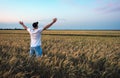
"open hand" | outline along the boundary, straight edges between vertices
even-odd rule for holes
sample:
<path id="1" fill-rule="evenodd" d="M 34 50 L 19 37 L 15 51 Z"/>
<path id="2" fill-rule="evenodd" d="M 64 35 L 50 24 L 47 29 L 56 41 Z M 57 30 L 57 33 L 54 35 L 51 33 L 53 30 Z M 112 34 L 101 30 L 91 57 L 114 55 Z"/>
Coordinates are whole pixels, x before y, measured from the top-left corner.
<path id="1" fill-rule="evenodd" d="M 25 24 L 21 21 L 18 22 L 22 25 Z"/>
<path id="2" fill-rule="evenodd" d="M 55 18 L 54 17 L 53 22 L 56 22 L 57 20 L 57 18 Z"/>

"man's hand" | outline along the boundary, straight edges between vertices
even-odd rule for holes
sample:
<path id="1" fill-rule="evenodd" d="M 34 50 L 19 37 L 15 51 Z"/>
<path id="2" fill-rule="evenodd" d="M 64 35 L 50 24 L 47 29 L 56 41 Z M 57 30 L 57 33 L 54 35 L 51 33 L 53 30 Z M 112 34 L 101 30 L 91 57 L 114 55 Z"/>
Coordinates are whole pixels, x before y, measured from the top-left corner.
<path id="1" fill-rule="evenodd" d="M 54 24 L 57 20 L 57 18 L 54 18 L 53 20 Z"/>
<path id="2" fill-rule="evenodd" d="M 19 21 L 19 25 L 20 24 L 25 28 L 23 29 L 27 29 L 27 25 L 26 27 L 22 21 Z"/>
<path id="3" fill-rule="evenodd" d="M 18 22 L 22 25 L 23 25 L 25 24 L 21 21 Z"/>

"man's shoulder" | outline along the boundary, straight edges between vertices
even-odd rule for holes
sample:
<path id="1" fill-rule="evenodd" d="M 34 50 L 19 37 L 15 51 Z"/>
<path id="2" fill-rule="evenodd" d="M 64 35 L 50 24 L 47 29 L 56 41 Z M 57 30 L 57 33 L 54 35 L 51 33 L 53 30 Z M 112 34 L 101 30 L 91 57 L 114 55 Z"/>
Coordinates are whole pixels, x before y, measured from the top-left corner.
<path id="1" fill-rule="evenodd" d="M 41 28 L 37 28 L 39 29 L 43 29 L 43 27 L 39 27 Z"/>
<path id="2" fill-rule="evenodd" d="M 43 27 L 37 29 L 40 31 L 44 30 L 43 29 Z"/>
<path id="3" fill-rule="evenodd" d="M 27 27 L 27 30 L 31 30 L 31 29 Z"/>

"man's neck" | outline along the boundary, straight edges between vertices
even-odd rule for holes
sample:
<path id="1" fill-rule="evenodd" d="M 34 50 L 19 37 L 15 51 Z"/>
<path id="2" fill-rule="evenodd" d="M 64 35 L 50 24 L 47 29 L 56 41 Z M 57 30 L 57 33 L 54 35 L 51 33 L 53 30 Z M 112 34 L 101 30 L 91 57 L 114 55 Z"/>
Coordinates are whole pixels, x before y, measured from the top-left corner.
<path id="1" fill-rule="evenodd" d="M 32 29 L 34 30 L 39 29 L 37 28 L 39 27 Z"/>

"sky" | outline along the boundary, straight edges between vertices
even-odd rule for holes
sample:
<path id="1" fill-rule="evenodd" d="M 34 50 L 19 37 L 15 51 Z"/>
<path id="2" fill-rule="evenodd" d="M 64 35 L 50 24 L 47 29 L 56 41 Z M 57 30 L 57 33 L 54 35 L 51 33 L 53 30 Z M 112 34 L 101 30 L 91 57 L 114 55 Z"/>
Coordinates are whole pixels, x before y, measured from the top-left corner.
<path id="1" fill-rule="evenodd" d="M 76 30 L 82 29 L 80 30 L 88 29 L 92 30 L 96 29 L 101 30 L 101 29 L 106 30 L 104 29 L 111 30 L 120 30 L 120 0 L 0 0 L 0 28 L 22 28 L 22 26 L 17 22 L 22 21 L 29 27 L 32 27 L 31 23 L 38 21 L 40 27 L 43 27 L 51 22 L 53 18 L 57 18 L 59 20 L 49 29 L 72 29 L 70 30 L 78 29 Z"/>

